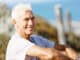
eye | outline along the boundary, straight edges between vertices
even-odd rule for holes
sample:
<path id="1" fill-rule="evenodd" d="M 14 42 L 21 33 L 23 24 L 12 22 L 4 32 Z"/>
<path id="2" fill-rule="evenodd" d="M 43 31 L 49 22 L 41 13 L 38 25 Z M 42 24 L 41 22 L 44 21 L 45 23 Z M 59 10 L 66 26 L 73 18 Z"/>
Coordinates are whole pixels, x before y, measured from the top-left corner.
<path id="1" fill-rule="evenodd" d="M 30 19 L 28 18 L 23 19 L 26 21 L 27 21 Z"/>
<path id="2" fill-rule="evenodd" d="M 25 18 L 24 20 L 26 21 L 30 20 L 34 20 L 35 18 L 36 17 L 33 17 L 29 18 Z"/>
<path id="3" fill-rule="evenodd" d="M 34 20 L 35 18 L 36 17 L 32 17 L 31 20 Z"/>

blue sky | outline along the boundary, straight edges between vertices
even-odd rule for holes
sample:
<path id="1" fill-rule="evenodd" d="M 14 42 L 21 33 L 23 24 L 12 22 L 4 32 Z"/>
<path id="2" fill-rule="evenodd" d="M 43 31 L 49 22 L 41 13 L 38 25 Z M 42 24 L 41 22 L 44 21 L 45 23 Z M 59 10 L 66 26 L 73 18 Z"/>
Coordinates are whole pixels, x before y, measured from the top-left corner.
<path id="1" fill-rule="evenodd" d="M 12 7 L 16 5 L 14 4 L 23 3 L 31 3 L 33 8 L 33 12 L 36 13 L 36 14 L 41 16 L 47 19 L 48 20 L 55 20 L 55 8 L 54 10 L 55 5 L 59 3 L 60 4 L 61 4 L 63 11 L 63 17 L 65 17 L 65 13 L 68 8 L 71 12 L 72 16 L 72 20 L 80 20 L 80 9 L 79 4 L 80 6 L 80 0 L 0 0 L 1 1 L 7 4 L 10 9 Z"/>
<path id="2" fill-rule="evenodd" d="M 39 14 L 39 15 L 43 16 L 48 19 L 52 19 L 55 20 L 55 9 L 54 8 L 56 4 L 58 4 L 57 2 L 52 2 L 48 3 L 44 3 L 38 4 L 33 4 L 33 8 L 34 8 L 36 9 L 33 9 L 35 13 Z M 72 20 L 80 20 L 80 9 L 79 4 L 80 6 L 80 1 L 63 1 L 65 2 L 61 1 L 59 4 L 61 4 L 63 12 L 63 17 L 65 17 L 66 10 L 68 10 L 69 9 L 71 13 L 72 17 Z M 36 7 L 37 7 L 38 8 L 36 8 Z"/>
<path id="3" fill-rule="evenodd" d="M 11 9 L 13 7 L 17 4 L 20 3 L 30 3 L 32 5 L 33 11 L 34 13 L 43 17 L 46 19 L 52 24 L 56 26 L 56 18 L 55 11 L 54 7 L 58 4 L 61 4 L 63 15 L 64 21 L 66 17 L 65 16 L 66 10 L 70 10 L 72 17 L 72 27 L 74 27 L 75 31 L 75 32 L 80 34 L 80 6 L 79 8 L 80 4 L 80 0 L 0 0 L 0 2 L 1 2 L 5 3 L 8 7 L 9 8 Z"/>

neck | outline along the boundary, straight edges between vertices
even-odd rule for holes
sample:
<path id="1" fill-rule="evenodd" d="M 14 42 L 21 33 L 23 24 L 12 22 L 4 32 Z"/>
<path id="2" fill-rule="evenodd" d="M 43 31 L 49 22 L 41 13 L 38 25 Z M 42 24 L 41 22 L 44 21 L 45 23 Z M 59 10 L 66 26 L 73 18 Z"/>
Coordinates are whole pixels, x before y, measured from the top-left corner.
<path id="1" fill-rule="evenodd" d="M 17 31 L 18 34 L 23 38 L 29 40 L 30 39 L 30 35 L 23 33 L 20 31 L 21 32 Z"/>

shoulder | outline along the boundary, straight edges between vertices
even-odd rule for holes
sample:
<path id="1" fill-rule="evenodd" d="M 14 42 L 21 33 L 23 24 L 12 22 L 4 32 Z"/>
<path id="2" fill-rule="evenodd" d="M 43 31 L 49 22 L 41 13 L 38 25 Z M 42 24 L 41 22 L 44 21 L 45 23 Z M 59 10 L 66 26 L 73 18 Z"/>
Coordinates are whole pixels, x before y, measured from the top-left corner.
<path id="1" fill-rule="evenodd" d="M 16 44 L 17 46 L 17 40 L 15 40 L 15 36 L 13 35 L 10 39 L 7 46 L 7 50 L 8 48 L 9 50 L 14 48 L 15 46 Z"/>
<path id="2" fill-rule="evenodd" d="M 17 42 L 17 38 L 18 39 L 14 34 L 12 37 L 11 35 L 10 41 L 9 39 L 8 45 L 11 46 L 15 44 L 16 46 Z"/>
<path id="3" fill-rule="evenodd" d="M 12 36 L 11 37 L 8 43 L 7 48 L 9 50 L 14 51 L 12 50 L 16 50 L 20 47 L 18 46 L 20 46 L 24 43 L 20 40 L 19 39 L 16 35 L 14 35 Z M 16 49 L 16 48 L 17 48 L 17 49 Z"/>

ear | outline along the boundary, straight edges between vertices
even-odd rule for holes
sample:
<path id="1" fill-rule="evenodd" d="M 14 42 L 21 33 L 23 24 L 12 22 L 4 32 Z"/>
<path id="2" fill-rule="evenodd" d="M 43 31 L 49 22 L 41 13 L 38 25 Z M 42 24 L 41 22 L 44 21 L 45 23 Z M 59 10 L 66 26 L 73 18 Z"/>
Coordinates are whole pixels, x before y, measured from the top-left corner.
<path id="1" fill-rule="evenodd" d="M 14 19 L 13 18 L 12 22 L 15 26 L 16 23 L 16 20 Z"/>

